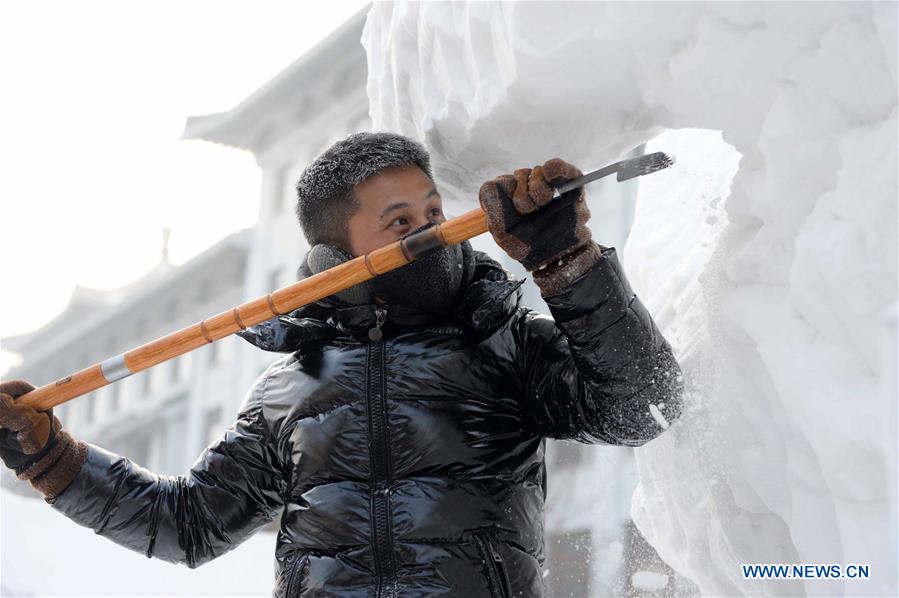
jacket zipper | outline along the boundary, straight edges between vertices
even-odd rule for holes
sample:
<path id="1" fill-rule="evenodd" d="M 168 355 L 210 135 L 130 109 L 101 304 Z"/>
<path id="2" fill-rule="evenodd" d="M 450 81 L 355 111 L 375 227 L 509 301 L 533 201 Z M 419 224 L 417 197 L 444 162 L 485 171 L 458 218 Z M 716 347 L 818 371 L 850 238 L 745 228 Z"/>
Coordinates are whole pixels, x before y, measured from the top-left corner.
<path id="1" fill-rule="evenodd" d="M 377 342 L 381 340 L 382 336 L 382 332 L 381 328 L 386 319 L 387 311 L 385 308 L 378 307 L 375 311 L 376 317 L 376 322 L 374 328 L 369 329 L 368 334 L 369 339 L 373 342 Z"/>
<path id="2" fill-rule="evenodd" d="M 475 538 L 486 566 L 488 574 L 487 576 L 491 594 L 493 596 L 501 598 L 511 598 L 511 586 L 502 556 L 484 531 L 475 534 Z"/>
<path id="3" fill-rule="evenodd" d="M 381 327 L 386 319 L 387 310 L 379 307 L 376 311 L 376 326 L 369 331 L 369 337 L 373 342 L 369 345 L 367 371 L 368 378 L 367 393 L 367 400 L 371 439 L 370 452 L 372 477 L 371 506 L 374 525 L 374 559 L 377 578 L 377 596 L 393 596 L 395 592 L 395 563 L 389 521 L 389 504 L 391 473 L 389 458 L 386 393 L 386 371 L 384 355 L 385 347 L 381 339 Z"/>

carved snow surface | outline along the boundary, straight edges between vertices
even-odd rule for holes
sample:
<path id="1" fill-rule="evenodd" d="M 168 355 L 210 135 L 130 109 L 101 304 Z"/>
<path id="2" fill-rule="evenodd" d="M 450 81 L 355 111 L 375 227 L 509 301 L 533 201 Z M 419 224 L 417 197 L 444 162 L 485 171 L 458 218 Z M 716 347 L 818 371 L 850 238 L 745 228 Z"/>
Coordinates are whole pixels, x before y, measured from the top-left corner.
<path id="1" fill-rule="evenodd" d="M 673 153 L 679 161 L 670 169 L 640 178 L 635 219 L 623 253 L 630 281 L 678 353 L 689 386 L 687 412 L 658 439 L 636 450 L 641 481 L 633 497 L 632 515 L 643 534 L 671 566 L 697 583 L 705 595 L 896 595 L 896 374 L 897 226 L 896 3 L 516 3 L 375 3 L 361 39 L 367 51 L 373 130 L 393 130 L 427 142 L 440 183 L 467 210 L 477 204 L 477 188 L 490 177 L 558 155 L 587 171 L 617 160 L 634 147 Z M 870 563 L 870 580 L 748 580 L 741 573 L 741 563 Z"/>

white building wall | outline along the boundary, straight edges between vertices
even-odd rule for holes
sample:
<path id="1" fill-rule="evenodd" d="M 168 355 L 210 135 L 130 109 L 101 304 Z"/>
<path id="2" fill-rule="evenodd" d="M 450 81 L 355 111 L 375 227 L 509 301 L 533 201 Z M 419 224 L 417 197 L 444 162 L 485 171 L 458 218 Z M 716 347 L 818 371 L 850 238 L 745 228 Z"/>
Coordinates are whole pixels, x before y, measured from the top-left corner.
<path id="1" fill-rule="evenodd" d="M 343 77 L 344 85 L 333 90 L 333 96 L 323 100 L 322 113 L 317 113 L 301 126 L 285 129 L 281 140 L 256 157 L 262 171 L 262 187 L 258 222 L 254 228 L 244 292 L 244 300 L 250 300 L 297 281 L 296 272 L 308 248 L 295 214 L 296 198 L 295 184 L 304 169 L 333 142 L 359 130 L 367 130 L 369 126 L 367 99 L 361 86 L 361 65 L 351 65 L 356 72 L 359 84 L 353 84 L 353 77 Z M 281 355 L 262 351 L 246 343 L 238 349 L 241 359 L 250 365 L 242 371 L 242 386 L 247 388 L 264 369 Z"/>

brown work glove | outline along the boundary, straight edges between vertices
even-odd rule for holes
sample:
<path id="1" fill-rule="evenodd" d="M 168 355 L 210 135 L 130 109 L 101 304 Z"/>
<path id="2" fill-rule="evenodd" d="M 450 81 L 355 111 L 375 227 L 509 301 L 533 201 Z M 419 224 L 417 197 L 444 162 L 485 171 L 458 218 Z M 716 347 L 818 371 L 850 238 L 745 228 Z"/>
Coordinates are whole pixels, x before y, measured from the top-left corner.
<path id="1" fill-rule="evenodd" d="M 80 469 L 86 458 L 86 444 L 72 438 L 61 426 L 60 420 L 53 415 L 52 410 L 38 411 L 32 407 L 17 403 L 15 399 L 35 389 L 31 384 L 23 380 L 12 380 L 0 383 L 0 457 L 6 466 L 14 471 L 18 479 L 27 481 L 50 502 L 68 486 Z"/>
<path id="2" fill-rule="evenodd" d="M 554 189 L 583 174 L 578 168 L 558 158 L 554 158 L 537 167 L 517 169 L 512 175 L 502 175 L 483 184 L 479 193 L 480 203 L 487 215 L 488 228 L 496 241 L 509 256 L 523 264 L 532 275 L 543 296 L 550 296 L 562 290 L 578 277 L 590 269 L 601 257 L 601 247 L 592 241 L 590 230 L 586 226 L 590 212 L 585 200 L 586 194 L 584 187 L 574 189 L 553 200 Z"/>

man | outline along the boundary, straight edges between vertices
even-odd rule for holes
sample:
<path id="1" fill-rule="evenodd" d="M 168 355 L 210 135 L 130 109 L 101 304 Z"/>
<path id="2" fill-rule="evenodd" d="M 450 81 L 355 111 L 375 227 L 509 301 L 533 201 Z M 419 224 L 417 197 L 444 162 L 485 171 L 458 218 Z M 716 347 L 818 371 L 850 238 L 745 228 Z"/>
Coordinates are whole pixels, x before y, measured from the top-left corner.
<path id="1" fill-rule="evenodd" d="M 253 384 L 232 427 L 202 453 L 187 476 L 161 477 L 101 448 L 72 439 L 50 412 L 39 413 L 13 401 L 32 387 L 21 380 L 0 386 L 0 456 L 57 510 L 119 544 L 151 556 L 196 567 L 235 547 L 280 513 L 274 596 L 543 596 L 543 517 L 546 492 L 545 437 L 638 447 L 660 434 L 681 413 L 681 373 L 668 345 L 628 285 L 614 252 L 591 241 L 583 187 L 570 192 L 578 199 L 567 207 L 552 198 L 552 189 L 581 174 L 573 165 L 556 159 L 483 184 L 479 198 L 496 242 L 530 271 L 554 318 L 520 307 L 520 284 L 494 260 L 465 243 L 433 251 L 411 264 L 240 333 L 261 348 L 285 353 Z M 389 133 L 357 133 L 332 145 L 305 170 L 298 184 L 297 215 L 311 247 L 299 272 L 305 277 L 446 220 L 425 147 L 407 138 Z"/>

